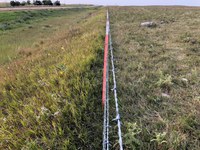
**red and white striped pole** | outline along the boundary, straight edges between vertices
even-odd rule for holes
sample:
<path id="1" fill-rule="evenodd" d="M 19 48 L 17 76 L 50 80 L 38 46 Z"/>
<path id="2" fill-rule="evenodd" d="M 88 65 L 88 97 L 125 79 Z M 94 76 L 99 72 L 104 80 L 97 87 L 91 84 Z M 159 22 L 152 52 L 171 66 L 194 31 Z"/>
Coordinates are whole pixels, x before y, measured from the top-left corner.
<path id="1" fill-rule="evenodd" d="M 107 10 L 107 14 L 106 29 L 105 43 L 104 50 L 104 60 L 103 75 L 103 81 L 102 96 L 102 103 L 103 107 L 104 107 L 106 99 L 106 83 L 107 71 L 108 67 L 107 69 L 108 58 L 108 54 L 109 40 L 109 17 L 108 12 Z"/>

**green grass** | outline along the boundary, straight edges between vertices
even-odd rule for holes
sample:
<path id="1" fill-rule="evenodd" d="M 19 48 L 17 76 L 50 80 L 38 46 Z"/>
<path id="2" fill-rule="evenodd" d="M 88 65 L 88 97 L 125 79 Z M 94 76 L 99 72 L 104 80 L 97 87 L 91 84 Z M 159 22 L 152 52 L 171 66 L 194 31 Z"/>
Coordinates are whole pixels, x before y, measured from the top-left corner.
<path id="1" fill-rule="evenodd" d="M 200 34 L 199 30 L 200 20 L 199 18 L 200 14 L 199 8 L 177 7 L 114 7 L 110 8 L 111 30 L 113 37 L 115 61 L 117 70 L 117 79 L 120 104 L 120 109 L 123 125 L 123 138 L 126 149 L 161 150 L 165 150 L 172 149 L 177 150 L 184 149 L 196 150 L 200 149 L 200 98 L 200 78 L 199 74 L 200 70 Z M 154 21 L 159 25 L 155 28 L 150 28 L 140 27 L 140 23 L 147 21 Z M 117 149 L 118 145 L 114 143 L 117 138 L 113 138 L 113 149 Z"/>
<path id="2" fill-rule="evenodd" d="M 76 23 L 76 21 L 82 20 L 82 18 L 86 11 L 83 9 L 66 9 L 64 10 L 48 10 L 32 11 L 28 11 L 10 12 L 0 13 L 0 21 L 4 20 L 4 24 L 5 23 L 10 25 L 9 29 L 0 32 L 0 39 L 1 37 L 0 44 L 0 64 L 4 64 L 8 62 L 12 62 L 14 59 L 26 56 L 26 55 L 30 55 L 35 51 L 40 51 L 44 49 L 40 47 L 47 47 L 54 37 L 55 35 L 59 34 L 59 29 L 70 28 L 71 24 Z M 22 19 L 24 21 L 17 22 Z"/>
<path id="3" fill-rule="evenodd" d="M 19 14 L 18 14 L 15 12 L 1 12 L 0 15 L 0 21 L 1 23 L 13 20 L 15 20 L 16 16 L 17 18 Z"/>
<path id="4" fill-rule="evenodd" d="M 54 17 L 63 16 L 63 13 L 70 13 L 70 10 L 73 10 L 79 12 L 85 8 L 79 9 L 81 8 L 67 8 L 69 9 L 53 10 L 37 10 L 27 11 L 29 10 L 23 11 L 16 11 L 4 12 L 0 12 L 0 30 L 4 31 L 19 27 L 24 26 L 24 24 L 31 24 L 33 20 L 38 20 L 50 17 Z"/>
<path id="5" fill-rule="evenodd" d="M 74 12 L 75 14 L 69 18 L 57 23 L 57 29 L 54 33 L 44 34 L 52 37 L 52 39 L 47 39 L 48 43 L 38 46 L 38 50 L 45 50 L 36 58 L 31 58 L 21 64 L 16 64 L 16 69 L 13 73 L 12 78 L 7 77 L 7 79 L 1 87 L 0 100 L 0 105 L 1 109 L 0 114 L 0 149 L 73 149 L 101 149 L 102 125 L 101 92 L 98 87 L 101 87 L 102 65 L 103 52 L 102 49 L 104 33 L 105 19 L 105 13 L 104 9 L 87 9 L 83 12 L 79 13 Z M 56 22 L 56 18 L 52 18 L 52 22 Z"/>
<path id="6" fill-rule="evenodd" d="M 0 149 L 98 149 L 102 149 L 102 126 L 101 89 L 103 57 L 103 44 L 105 32 L 105 8 L 92 8 L 88 9 L 54 10 L 11 12 L 0 13 L 1 24 L 6 24 L 10 27 L 0 31 L 0 80 L 4 83 L 0 83 Z M 184 149 L 199 150 L 200 146 L 200 113 L 199 109 L 200 103 L 200 73 L 200 34 L 198 26 L 200 25 L 200 13 L 198 8 L 180 7 L 110 7 L 110 13 L 111 27 L 117 76 L 117 82 L 122 124 L 123 141 L 125 149 L 175 150 Z M 112 149 L 119 149 L 116 124 L 112 122 L 110 137 Z M 157 22 L 157 27 L 151 28 L 140 27 L 140 23 L 146 21 L 153 21 Z M 115 110 L 114 104 L 111 97 L 111 118 L 114 118 Z"/>

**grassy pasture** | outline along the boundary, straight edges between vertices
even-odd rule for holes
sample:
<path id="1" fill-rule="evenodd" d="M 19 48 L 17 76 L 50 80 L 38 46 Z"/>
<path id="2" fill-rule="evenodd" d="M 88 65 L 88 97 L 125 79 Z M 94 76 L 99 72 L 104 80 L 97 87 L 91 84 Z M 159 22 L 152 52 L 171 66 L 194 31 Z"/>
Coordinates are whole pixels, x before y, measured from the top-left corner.
<path id="1" fill-rule="evenodd" d="M 0 2 L 0 8 L 3 8 L 11 6 L 9 5 L 11 4 L 7 3 Z"/>
<path id="2" fill-rule="evenodd" d="M 16 33 L 21 40 L 15 42 L 17 47 L 24 47 L 25 53 L 22 59 L 12 60 L 7 66 L 12 69 L 7 71 L 12 73 L 12 78 L 7 77 L 3 84 L 1 84 L 0 100 L 0 149 L 81 149 L 101 149 L 102 126 L 101 93 L 98 87 L 101 87 L 102 65 L 103 52 L 102 47 L 104 38 L 105 14 L 104 9 L 99 9 L 91 8 L 91 9 L 64 11 L 60 15 L 53 17 L 48 17 L 47 19 L 33 20 L 31 24 L 32 28 L 25 24 L 20 27 L 6 31 L 5 36 L 11 38 Z M 32 54 L 25 54 L 29 47 Z"/>
<path id="3" fill-rule="evenodd" d="M 54 10 L 47 10 L 49 9 L 43 10 L 31 10 L 13 11 L 8 11 L 0 12 L 0 29 L 1 31 L 5 31 L 13 29 L 20 27 L 23 27 L 27 25 L 28 24 L 34 23 L 36 21 L 40 21 L 44 19 L 55 17 L 63 16 L 64 13 L 69 15 L 66 16 L 70 16 L 70 15 L 75 12 L 79 13 L 85 9 L 83 8 L 67 8 L 66 6 L 66 9 Z"/>
<path id="4" fill-rule="evenodd" d="M 86 9 L 46 10 L 31 11 L 0 12 L 0 80 L 4 83 L 0 83 L 0 149 L 88 149 L 86 150 L 101 149 L 102 131 L 101 90 L 103 56 L 103 43 L 105 32 L 105 8 L 90 8 Z M 111 32 L 113 39 L 114 52 L 117 74 L 118 94 L 120 102 L 120 111 L 122 120 L 123 138 L 125 149 L 160 150 L 199 150 L 200 146 L 200 109 L 200 75 L 200 34 L 199 30 L 200 20 L 200 12 L 198 8 L 184 7 L 110 7 Z M 112 122 L 111 135 L 111 149 L 119 149 L 117 142 L 117 131 L 116 124 Z M 153 21 L 157 22 L 157 27 L 151 28 L 140 27 L 140 23 L 146 21 Z M 113 119 L 115 113 L 113 100 L 110 105 L 112 117 Z"/>
<path id="5" fill-rule="evenodd" d="M 200 22 L 200 12 L 199 8 L 176 7 L 114 7 L 110 9 L 111 31 L 113 37 L 115 61 L 117 70 L 117 77 L 121 115 L 123 123 L 123 137 L 126 149 L 161 150 L 187 150 L 196 150 L 200 149 L 200 76 L 200 34 L 199 30 Z M 140 22 L 153 21 L 157 22 L 157 27 L 151 28 L 140 27 Z M 118 149 L 116 145 L 113 149 Z"/>
<path id="6" fill-rule="evenodd" d="M 83 9 L 68 9 L 64 10 L 48 10 L 28 11 L 6 12 L 0 12 L 0 26 L 3 28 L 0 32 L 0 64 L 6 63 L 10 61 L 11 62 L 15 59 L 23 56 L 24 55 L 31 55 L 35 51 L 41 50 L 41 47 L 45 47 L 42 45 L 48 45 L 49 40 L 57 33 L 60 28 L 64 28 L 69 27 L 70 23 L 72 23 L 72 20 L 75 15 L 81 16 L 77 14 L 85 13 Z M 62 20 L 68 20 L 67 22 Z"/>
<path id="7" fill-rule="evenodd" d="M 1 30 L 6 30 L 14 28 L 20 26 L 18 25 L 23 25 L 23 23 L 28 23 L 28 21 L 32 21 L 34 19 L 44 18 L 50 16 L 54 16 L 58 15 L 62 13 L 62 11 L 67 11 L 65 10 L 61 10 L 57 11 L 53 10 L 39 10 L 31 11 L 26 10 L 22 11 L 14 11 L 0 12 L 0 22 L 2 27 L 2 24 L 6 24 L 7 25 L 7 29 L 5 26 L 5 28 L 1 27 Z"/>

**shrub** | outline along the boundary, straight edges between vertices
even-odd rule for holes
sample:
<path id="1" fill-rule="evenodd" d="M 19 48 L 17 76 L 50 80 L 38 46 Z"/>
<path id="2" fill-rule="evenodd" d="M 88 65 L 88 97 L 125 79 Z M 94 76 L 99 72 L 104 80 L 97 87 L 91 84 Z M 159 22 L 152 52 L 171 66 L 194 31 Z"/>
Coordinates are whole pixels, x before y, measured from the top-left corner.
<path id="1" fill-rule="evenodd" d="M 27 5 L 31 5 L 31 1 L 29 0 L 27 0 Z"/>
<path id="2" fill-rule="evenodd" d="M 43 1 L 43 5 L 53 5 L 52 1 L 50 0 L 43 0 L 42 3 Z"/>
<path id="3" fill-rule="evenodd" d="M 21 3 L 21 6 L 25 6 L 26 4 L 25 0 L 24 2 L 23 0 Z"/>
<path id="4" fill-rule="evenodd" d="M 10 24 L 6 23 L 2 24 L 0 24 L 0 29 L 1 31 L 10 29 Z"/>
<path id="5" fill-rule="evenodd" d="M 37 1 L 33 2 L 34 5 L 42 5 L 42 2 L 39 0 L 35 0 Z"/>
<path id="6" fill-rule="evenodd" d="M 60 6 L 61 5 L 60 0 L 59 2 L 58 0 L 54 2 L 55 7 L 56 6 Z"/>
<path id="7" fill-rule="evenodd" d="M 15 5 L 15 1 L 10 1 L 10 5 L 14 7 Z"/>
<path id="8" fill-rule="evenodd" d="M 15 6 L 20 6 L 22 4 L 18 1 L 15 1 Z"/>

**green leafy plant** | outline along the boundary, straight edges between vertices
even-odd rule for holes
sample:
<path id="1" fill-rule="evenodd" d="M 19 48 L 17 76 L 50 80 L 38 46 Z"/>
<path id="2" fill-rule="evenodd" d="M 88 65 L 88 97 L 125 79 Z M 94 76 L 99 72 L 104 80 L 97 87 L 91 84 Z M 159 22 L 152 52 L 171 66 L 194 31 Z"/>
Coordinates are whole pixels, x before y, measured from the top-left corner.
<path id="1" fill-rule="evenodd" d="M 172 77 L 172 76 L 168 74 L 164 74 L 160 69 L 159 74 L 159 79 L 156 83 L 156 85 L 162 88 L 170 88 L 171 86 L 172 84 L 173 86 Z"/>
<path id="2" fill-rule="evenodd" d="M 124 137 L 124 141 L 127 146 L 131 149 L 134 150 L 139 146 L 141 145 L 140 142 L 141 141 L 137 138 L 137 134 L 138 136 L 142 131 L 142 129 L 136 124 L 138 123 L 128 123 L 130 122 L 126 123 L 127 133 L 122 137 Z"/>
<path id="3" fill-rule="evenodd" d="M 159 144 L 158 145 L 166 144 L 167 143 L 166 138 L 167 133 L 165 132 L 161 133 L 157 133 L 157 131 L 155 134 L 155 138 L 151 140 L 151 142 L 155 142 Z"/>

